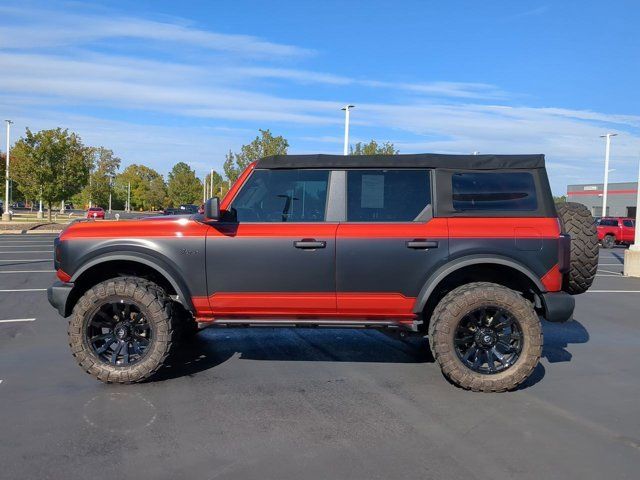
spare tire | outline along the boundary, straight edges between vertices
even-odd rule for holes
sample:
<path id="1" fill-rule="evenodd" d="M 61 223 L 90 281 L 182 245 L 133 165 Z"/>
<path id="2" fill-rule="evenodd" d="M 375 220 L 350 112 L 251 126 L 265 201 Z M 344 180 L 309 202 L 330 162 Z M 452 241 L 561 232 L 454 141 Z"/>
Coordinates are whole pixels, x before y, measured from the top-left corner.
<path id="1" fill-rule="evenodd" d="M 597 231 L 595 221 L 586 206 L 572 202 L 556 203 L 557 213 L 564 233 L 569 234 L 571 239 L 569 272 L 565 276 L 563 282 L 563 291 L 573 295 L 586 292 L 593 282 L 597 271 L 599 250 Z"/>

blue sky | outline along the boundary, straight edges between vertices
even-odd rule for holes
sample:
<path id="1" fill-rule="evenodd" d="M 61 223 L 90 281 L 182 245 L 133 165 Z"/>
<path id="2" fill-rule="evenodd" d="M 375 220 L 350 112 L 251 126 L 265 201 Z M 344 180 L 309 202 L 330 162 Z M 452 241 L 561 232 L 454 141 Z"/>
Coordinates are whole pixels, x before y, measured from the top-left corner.
<path id="1" fill-rule="evenodd" d="M 15 122 L 15 136 L 27 126 L 36 129 L 64 126 L 79 133 L 87 144 L 110 147 L 127 163 L 143 163 L 166 173 L 176 161 L 188 161 L 200 175 L 212 167 L 221 170 L 225 152 L 251 140 L 262 127 L 287 137 L 292 153 L 342 153 L 343 103 L 353 103 L 351 141 L 393 141 L 402 153 L 428 152 L 451 153 L 546 153 L 554 192 L 563 193 L 567 184 L 601 180 L 604 143 L 598 136 L 609 131 L 618 133 L 613 145 L 611 182 L 635 179 L 640 154 L 640 32 L 640 4 L 628 0 L 609 5 L 594 1 L 523 2 L 431 1 L 279 1 L 166 1 L 42 2 L 29 1 L 0 3 L 0 113 Z"/>

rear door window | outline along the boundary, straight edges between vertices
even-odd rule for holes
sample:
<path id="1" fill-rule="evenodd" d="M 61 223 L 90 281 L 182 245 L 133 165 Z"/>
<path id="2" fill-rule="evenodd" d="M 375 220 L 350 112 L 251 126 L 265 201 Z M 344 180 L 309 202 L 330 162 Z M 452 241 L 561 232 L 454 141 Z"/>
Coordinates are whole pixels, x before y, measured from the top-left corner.
<path id="1" fill-rule="evenodd" d="M 623 225 L 626 227 L 634 227 L 634 221 L 632 220 L 623 220 Z"/>
<path id="2" fill-rule="evenodd" d="M 431 203 L 430 175 L 428 170 L 351 170 L 347 172 L 347 222 L 404 222 L 419 221 L 428 209 Z"/>
<path id="3" fill-rule="evenodd" d="M 470 172 L 466 173 L 456 173 L 452 175 L 452 193 L 453 209 L 460 211 L 476 211 L 480 210 L 487 211 L 495 210 L 504 211 L 532 211 L 537 209 L 538 204 L 534 179 L 531 173 L 525 172 L 506 172 L 502 173 L 484 172 Z"/>

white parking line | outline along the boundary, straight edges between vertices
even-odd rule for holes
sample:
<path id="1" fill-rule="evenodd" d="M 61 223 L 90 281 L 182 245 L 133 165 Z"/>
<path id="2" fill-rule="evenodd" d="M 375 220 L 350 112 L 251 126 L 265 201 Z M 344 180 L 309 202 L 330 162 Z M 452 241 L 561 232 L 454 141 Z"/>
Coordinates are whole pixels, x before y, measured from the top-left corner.
<path id="1" fill-rule="evenodd" d="M 48 289 L 44 288 L 40 288 L 42 289 L 4 289 L 0 290 L 0 293 L 19 292 L 34 292 L 45 291 Z"/>
<path id="2" fill-rule="evenodd" d="M 55 273 L 55 270 L 10 270 L 8 271 L 4 270 L 0 270 L 0 274 L 11 274 L 32 273 Z"/>
<path id="3" fill-rule="evenodd" d="M 53 246 L 53 242 L 48 242 L 33 244 L 26 244 L 22 243 L 13 245 L 7 245 L 1 242 L 0 243 L 0 248 L 6 248 L 10 249 L 15 248 L 42 248 L 46 246 Z"/>
<path id="4" fill-rule="evenodd" d="M 19 251 L 0 251 L 0 254 L 19 254 L 40 253 L 53 253 L 53 249 L 49 250 L 39 250 Z"/>
<path id="5" fill-rule="evenodd" d="M 607 270 L 601 269 L 603 270 L 599 270 L 597 271 L 601 271 L 605 273 L 608 273 L 616 275 L 622 275 L 622 274 L 618 272 L 614 272 Z"/>
<path id="6" fill-rule="evenodd" d="M 37 262 L 52 261 L 51 257 L 46 259 L 0 259 L 0 262 L 30 262 L 32 263 Z"/>
<path id="7" fill-rule="evenodd" d="M 589 290 L 585 293 L 640 293 L 640 290 Z"/>
<path id="8" fill-rule="evenodd" d="M 24 322 L 32 322 L 36 320 L 36 318 L 24 318 L 22 319 L 12 319 L 0 320 L 0 323 L 5 323 Z"/>
<path id="9" fill-rule="evenodd" d="M 608 263 L 610 264 L 603 263 L 599 263 L 598 266 L 622 266 L 624 265 L 623 262 L 619 262 L 621 263 Z"/>

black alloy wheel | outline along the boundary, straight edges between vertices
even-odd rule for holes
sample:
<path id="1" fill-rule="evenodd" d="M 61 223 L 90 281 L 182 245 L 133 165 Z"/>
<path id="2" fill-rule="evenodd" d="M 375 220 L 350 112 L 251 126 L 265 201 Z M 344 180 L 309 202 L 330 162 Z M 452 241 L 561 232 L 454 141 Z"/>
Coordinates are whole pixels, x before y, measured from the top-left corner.
<path id="1" fill-rule="evenodd" d="M 94 354 L 101 362 L 119 367 L 129 366 L 137 363 L 145 357 L 153 340 L 153 327 L 139 306 L 131 302 L 131 299 L 111 299 L 110 301 L 99 306 L 87 323 L 86 338 Z"/>
<path id="2" fill-rule="evenodd" d="M 475 372 L 483 374 L 495 374 L 506 370 L 516 362 L 521 354 L 523 343 L 522 330 L 517 320 L 508 312 L 501 308 L 493 307 L 477 308 L 462 318 L 456 329 L 454 339 L 455 350 L 459 358 L 465 366 Z"/>

